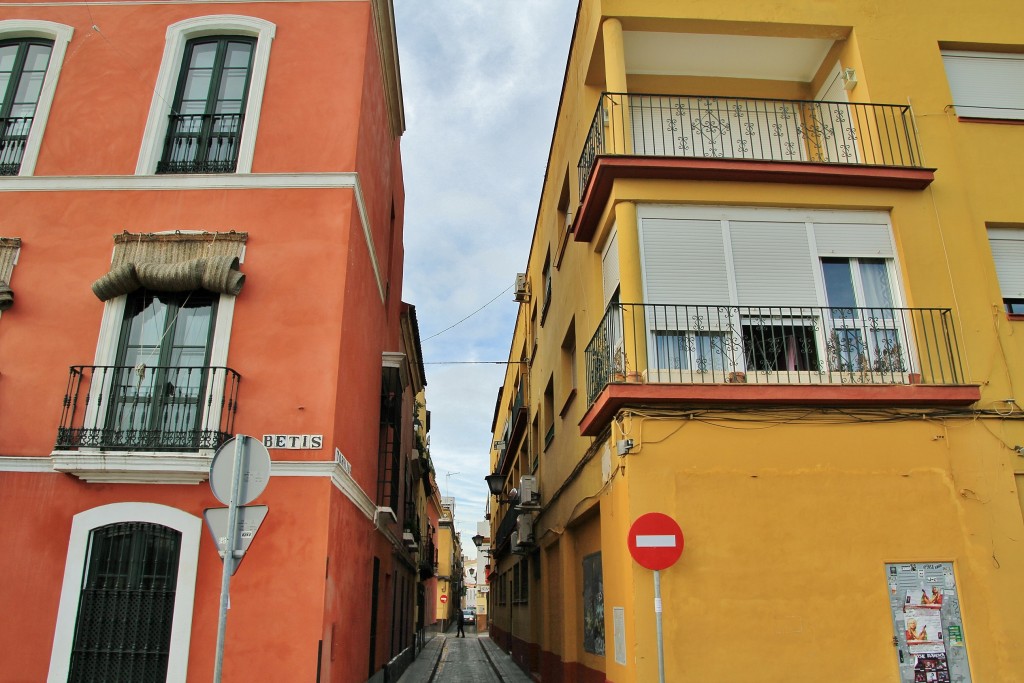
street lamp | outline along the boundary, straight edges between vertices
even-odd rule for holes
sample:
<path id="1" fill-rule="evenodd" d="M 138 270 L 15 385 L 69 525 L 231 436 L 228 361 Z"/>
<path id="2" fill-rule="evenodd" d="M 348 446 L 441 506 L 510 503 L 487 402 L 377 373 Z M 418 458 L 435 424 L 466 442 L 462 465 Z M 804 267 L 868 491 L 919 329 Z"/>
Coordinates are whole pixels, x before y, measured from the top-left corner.
<path id="1" fill-rule="evenodd" d="M 510 490 L 508 498 L 501 495 L 504 489 L 505 477 L 497 472 L 486 476 L 485 477 L 490 493 L 495 497 L 499 503 L 511 503 L 517 500 L 519 495 L 517 489 L 513 488 Z"/>
<path id="2" fill-rule="evenodd" d="M 496 473 L 485 476 L 485 480 L 492 495 L 497 497 L 503 492 L 505 480 L 505 477 L 499 473 Z"/>
<path id="3" fill-rule="evenodd" d="M 480 534 L 477 534 L 472 537 L 472 541 L 477 548 L 480 549 L 485 538 L 485 537 Z"/>

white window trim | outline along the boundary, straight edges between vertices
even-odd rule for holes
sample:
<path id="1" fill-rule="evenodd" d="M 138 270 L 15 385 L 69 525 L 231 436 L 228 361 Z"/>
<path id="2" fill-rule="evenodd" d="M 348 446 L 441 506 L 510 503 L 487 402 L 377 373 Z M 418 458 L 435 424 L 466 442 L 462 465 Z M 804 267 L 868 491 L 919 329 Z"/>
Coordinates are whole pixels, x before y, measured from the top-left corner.
<path id="1" fill-rule="evenodd" d="M 886 225 L 892 255 L 883 257 L 886 262 L 894 308 L 901 308 L 906 300 L 900 263 L 895 248 L 895 237 L 889 214 L 880 211 L 856 210 L 801 209 L 767 207 L 691 206 L 643 204 L 637 208 L 643 293 L 644 302 L 650 301 L 648 273 L 645 266 L 646 260 L 643 233 L 645 219 L 657 218 L 680 219 L 699 219 L 717 221 L 721 226 L 730 306 L 740 306 L 730 234 L 730 223 L 737 221 L 774 221 L 792 223 L 803 223 L 807 234 L 807 255 L 813 271 L 815 307 L 824 308 L 828 307 L 826 290 L 821 260 L 828 257 L 851 258 L 879 258 L 875 255 L 854 251 L 825 255 L 819 254 L 815 238 L 815 223 L 863 223 Z M 911 354 L 910 363 L 917 367 L 918 359 Z M 911 348 L 907 351 L 913 355 L 915 349 Z"/>
<path id="2" fill-rule="evenodd" d="M 166 682 L 171 683 L 186 683 L 202 522 L 199 518 L 175 508 L 151 503 L 130 502 L 105 505 L 78 513 L 73 518 L 49 669 L 48 683 L 64 683 L 68 678 L 82 583 L 92 530 L 110 524 L 133 521 L 159 524 L 181 532 L 181 541 Z"/>
<path id="3" fill-rule="evenodd" d="M 1024 266 L 1024 262 L 1019 259 L 1020 250 L 1024 248 L 1024 229 L 1009 227 L 988 227 L 987 231 L 993 266 L 995 271 L 999 297 L 1002 302 L 1008 299 L 1020 299 L 1024 292 L 1019 275 L 1020 266 Z"/>
<path id="4" fill-rule="evenodd" d="M 116 363 L 121 331 L 126 303 L 128 295 L 121 295 L 105 302 L 94 364 L 98 366 L 111 366 Z M 214 332 L 210 347 L 210 357 L 208 365 L 212 367 L 226 367 L 236 296 L 221 293 L 217 306 L 217 311 L 214 323 Z M 220 408 L 216 401 L 207 400 L 211 394 L 215 396 L 223 392 L 226 377 L 220 377 L 207 388 L 207 396 L 203 402 L 207 409 Z M 85 419 L 86 425 L 100 426 L 105 413 L 94 404 L 88 407 Z M 208 424 L 208 415 L 204 413 L 201 424 Z"/>
<path id="5" fill-rule="evenodd" d="M 890 218 L 885 212 L 866 210 L 799 209 L 768 207 L 689 206 L 648 204 L 638 206 L 637 212 L 638 224 L 642 232 L 643 219 L 651 218 L 703 219 L 721 221 L 723 228 L 723 241 L 726 258 L 726 271 L 730 292 L 730 305 L 738 305 L 735 275 L 730 242 L 729 223 L 733 221 L 754 220 L 804 223 L 807 234 L 809 252 L 807 257 L 813 259 L 815 275 L 815 297 L 820 307 L 827 306 L 823 273 L 820 264 L 821 258 L 816 247 L 814 223 L 874 223 L 886 226 L 893 255 L 884 257 L 889 264 L 894 308 L 902 307 L 906 298 L 903 286 L 903 277 L 899 260 L 896 255 L 895 237 Z M 874 257 L 870 254 L 856 252 L 829 254 L 838 257 Z M 649 299 L 646 272 L 643 283 L 643 297 Z M 644 263 L 644 243 L 641 235 L 640 244 L 640 263 Z"/>
<path id="6" fill-rule="evenodd" d="M 266 20 L 240 15 L 213 15 L 192 18 L 173 24 L 167 28 L 165 47 L 143 138 L 135 175 L 154 175 L 161 156 L 169 118 L 187 41 L 209 35 L 241 35 L 256 37 L 256 50 L 254 55 L 244 122 L 239 148 L 236 173 L 250 173 L 269 63 L 271 46 L 276 33 L 276 25 Z"/>
<path id="7" fill-rule="evenodd" d="M 1003 83 L 996 85 L 990 82 L 993 77 L 992 70 L 983 68 L 985 64 L 994 65 L 1000 60 L 1007 64 L 1012 64 L 1016 74 L 1024 73 L 1024 54 L 1004 52 L 949 50 L 943 49 L 941 53 L 954 108 L 958 116 L 971 119 L 1024 120 L 1024 98 L 1010 86 L 1009 93 L 1000 93 L 1010 100 L 1006 103 L 1014 106 L 987 106 L 989 102 L 977 101 L 969 101 L 972 96 L 977 98 L 978 92 L 970 92 L 980 85 L 985 91 L 985 97 L 991 97 Z M 959 75 L 955 76 L 950 73 L 951 66 L 956 69 L 959 65 Z M 963 73 L 966 65 L 968 73 Z M 969 92 L 963 92 L 966 86 Z"/>
<path id="8" fill-rule="evenodd" d="M 4 40 L 25 37 L 41 37 L 54 41 L 48 66 L 42 85 L 33 120 L 25 146 L 18 176 L 30 176 L 34 174 L 44 132 L 68 45 L 74 32 L 73 27 L 49 21 L 13 19 L 0 21 L 0 39 Z"/>

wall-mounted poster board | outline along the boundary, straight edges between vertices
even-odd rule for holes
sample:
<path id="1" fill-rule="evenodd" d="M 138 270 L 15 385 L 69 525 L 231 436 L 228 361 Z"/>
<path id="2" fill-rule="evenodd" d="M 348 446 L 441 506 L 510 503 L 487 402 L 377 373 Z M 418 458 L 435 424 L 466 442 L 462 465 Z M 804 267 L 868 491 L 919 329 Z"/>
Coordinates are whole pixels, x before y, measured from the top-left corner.
<path id="1" fill-rule="evenodd" d="M 895 563 L 886 565 L 886 577 L 895 633 L 898 662 L 901 683 L 971 683 L 959 600 L 952 563 Z"/>

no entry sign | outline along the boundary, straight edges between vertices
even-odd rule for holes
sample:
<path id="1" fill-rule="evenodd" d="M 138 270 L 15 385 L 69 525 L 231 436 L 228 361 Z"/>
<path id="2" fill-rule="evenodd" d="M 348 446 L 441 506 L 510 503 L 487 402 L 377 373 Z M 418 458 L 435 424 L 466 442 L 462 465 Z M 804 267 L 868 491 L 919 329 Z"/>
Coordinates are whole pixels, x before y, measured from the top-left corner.
<path id="1" fill-rule="evenodd" d="M 446 604 L 448 600 L 448 596 L 446 595 L 441 595 L 440 597 L 440 601 L 442 604 Z"/>
<path id="2" fill-rule="evenodd" d="M 636 562 L 645 568 L 657 571 L 670 567 L 678 560 L 683 549 L 684 541 L 680 526 L 670 517 L 661 513 L 648 513 L 636 519 L 629 531 L 628 544 L 631 555 Z"/>

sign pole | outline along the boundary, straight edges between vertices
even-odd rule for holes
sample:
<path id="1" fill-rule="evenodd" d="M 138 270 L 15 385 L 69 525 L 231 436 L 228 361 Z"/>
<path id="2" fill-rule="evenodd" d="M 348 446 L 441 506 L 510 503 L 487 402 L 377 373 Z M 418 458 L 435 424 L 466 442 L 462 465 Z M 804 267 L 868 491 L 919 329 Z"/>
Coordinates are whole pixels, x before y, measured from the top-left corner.
<path id="1" fill-rule="evenodd" d="M 665 683 L 665 668 L 660 570 L 669 568 L 678 560 L 682 552 L 684 544 L 683 534 L 678 524 L 670 517 L 661 513 L 652 512 L 637 518 L 630 528 L 627 541 L 630 552 L 634 560 L 643 567 L 653 571 L 654 581 L 654 609 L 656 618 L 659 683 Z"/>
<path id="2" fill-rule="evenodd" d="M 215 664 L 213 683 L 220 683 L 222 674 L 227 614 L 230 598 L 229 592 L 231 575 L 233 574 L 235 560 L 234 553 L 236 542 L 238 511 L 238 501 L 240 494 L 243 465 L 246 450 L 245 443 L 247 436 L 240 434 L 236 436 L 232 473 L 232 477 L 228 505 L 228 522 L 224 552 Z"/>
<path id="3" fill-rule="evenodd" d="M 659 675 L 659 683 L 665 683 L 664 645 L 663 640 L 662 609 L 660 570 L 653 570 L 654 582 L 654 605 L 656 620 Z"/>

